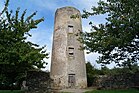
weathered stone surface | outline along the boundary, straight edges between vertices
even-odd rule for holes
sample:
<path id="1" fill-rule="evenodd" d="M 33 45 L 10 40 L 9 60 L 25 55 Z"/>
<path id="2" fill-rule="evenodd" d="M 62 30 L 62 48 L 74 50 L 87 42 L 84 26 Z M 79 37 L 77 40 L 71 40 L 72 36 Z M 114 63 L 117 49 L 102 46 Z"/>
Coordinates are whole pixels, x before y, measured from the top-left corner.
<path id="1" fill-rule="evenodd" d="M 52 80 L 51 80 L 48 72 L 38 71 L 29 71 L 27 74 L 27 82 L 26 87 L 27 85 L 28 89 L 27 93 L 47 93 L 51 91 L 51 88 Z"/>
<path id="2" fill-rule="evenodd" d="M 93 85 L 94 87 L 98 87 L 100 89 L 118 89 L 133 88 L 138 88 L 139 90 L 139 72 L 135 72 L 137 73 L 125 73 L 113 75 L 103 75 L 97 76 Z"/>
<path id="3" fill-rule="evenodd" d="M 54 81 L 54 87 L 57 88 L 85 88 L 87 85 L 86 74 L 85 59 L 84 55 L 84 51 L 80 50 L 80 46 L 84 46 L 77 40 L 79 38 L 79 34 L 82 30 L 80 11 L 72 7 L 65 7 L 57 9 L 57 10 L 55 14 L 55 22 L 53 40 L 52 56 L 51 67 L 51 77 Z M 76 14 L 80 16 L 77 18 L 71 18 L 72 15 L 76 15 Z"/>

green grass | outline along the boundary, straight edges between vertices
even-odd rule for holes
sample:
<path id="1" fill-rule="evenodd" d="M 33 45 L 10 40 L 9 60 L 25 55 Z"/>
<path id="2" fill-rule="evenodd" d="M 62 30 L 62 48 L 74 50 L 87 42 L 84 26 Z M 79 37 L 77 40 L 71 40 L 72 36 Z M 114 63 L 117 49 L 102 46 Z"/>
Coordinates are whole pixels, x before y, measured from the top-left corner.
<path id="1" fill-rule="evenodd" d="M 132 89 L 128 89 L 126 90 L 96 90 L 85 92 L 86 93 L 139 93 L 139 90 Z"/>
<path id="2" fill-rule="evenodd" d="M 25 93 L 23 91 L 19 90 L 12 90 L 14 91 L 8 90 L 0 90 L 0 93 Z"/>

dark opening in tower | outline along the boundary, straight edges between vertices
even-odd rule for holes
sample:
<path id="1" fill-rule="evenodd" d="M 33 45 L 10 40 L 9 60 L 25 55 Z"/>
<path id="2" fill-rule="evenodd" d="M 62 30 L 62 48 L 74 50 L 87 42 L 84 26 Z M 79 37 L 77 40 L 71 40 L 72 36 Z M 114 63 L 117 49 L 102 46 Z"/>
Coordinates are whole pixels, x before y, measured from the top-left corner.
<path id="1" fill-rule="evenodd" d="M 76 84 L 75 78 L 75 74 L 69 74 L 68 77 L 68 84 L 70 88 L 75 87 L 75 82 Z"/>
<path id="2" fill-rule="evenodd" d="M 70 57 L 74 57 L 74 47 L 70 46 L 69 48 L 68 46 L 68 53 Z"/>
<path id="3" fill-rule="evenodd" d="M 68 33 L 71 34 L 73 33 L 73 26 L 72 25 L 68 25 Z"/>

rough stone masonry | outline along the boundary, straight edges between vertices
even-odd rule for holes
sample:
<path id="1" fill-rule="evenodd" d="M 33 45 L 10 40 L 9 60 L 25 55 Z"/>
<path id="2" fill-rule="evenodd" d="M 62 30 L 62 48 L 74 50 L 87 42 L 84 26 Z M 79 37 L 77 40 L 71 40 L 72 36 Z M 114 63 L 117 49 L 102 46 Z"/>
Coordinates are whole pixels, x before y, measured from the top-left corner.
<path id="1" fill-rule="evenodd" d="M 86 68 L 85 64 L 85 60 L 84 51 L 79 49 L 81 48 L 80 47 L 84 45 L 77 40 L 79 38 L 80 34 L 78 34 L 82 31 L 81 16 L 80 11 L 73 7 L 65 7 L 57 9 L 57 10 L 55 14 L 55 20 L 54 29 L 53 40 L 52 55 L 51 66 L 51 70 L 50 75 L 53 80 L 53 88 L 58 88 L 62 89 L 67 88 L 83 88 L 87 87 Z M 78 17 L 76 18 L 71 18 L 72 15 L 78 15 Z"/>

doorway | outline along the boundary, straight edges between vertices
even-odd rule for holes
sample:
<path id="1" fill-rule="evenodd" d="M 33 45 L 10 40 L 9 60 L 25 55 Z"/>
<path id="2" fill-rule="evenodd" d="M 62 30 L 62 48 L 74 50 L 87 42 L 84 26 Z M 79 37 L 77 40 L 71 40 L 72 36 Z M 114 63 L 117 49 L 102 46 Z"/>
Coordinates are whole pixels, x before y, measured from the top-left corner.
<path id="1" fill-rule="evenodd" d="M 69 88 L 74 88 L 75 86 L 75 82 L 76 84 L 75 79 L 75 74 L 69 74 L 68 77 L 68 82 Z"/>

